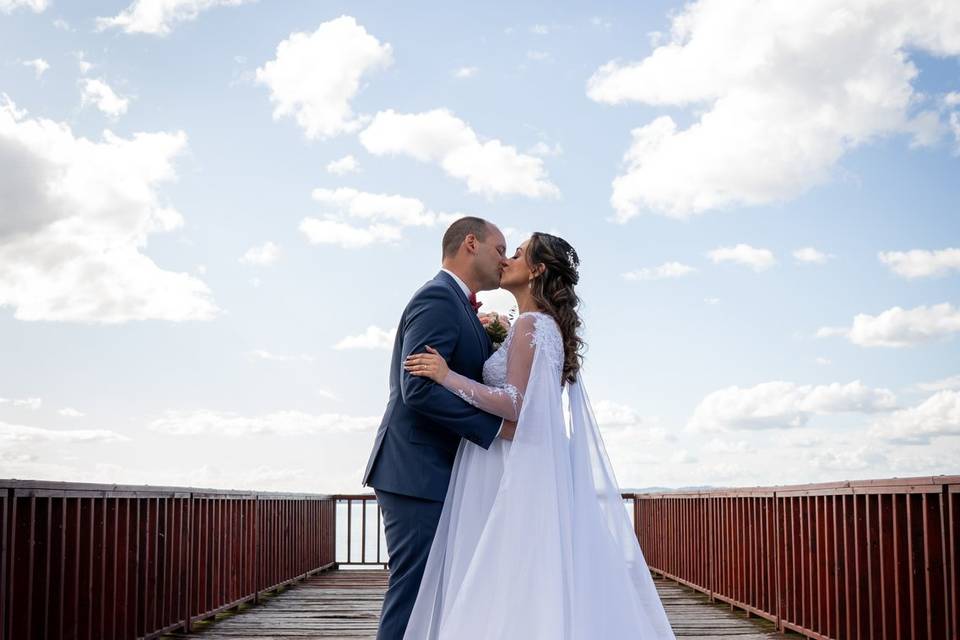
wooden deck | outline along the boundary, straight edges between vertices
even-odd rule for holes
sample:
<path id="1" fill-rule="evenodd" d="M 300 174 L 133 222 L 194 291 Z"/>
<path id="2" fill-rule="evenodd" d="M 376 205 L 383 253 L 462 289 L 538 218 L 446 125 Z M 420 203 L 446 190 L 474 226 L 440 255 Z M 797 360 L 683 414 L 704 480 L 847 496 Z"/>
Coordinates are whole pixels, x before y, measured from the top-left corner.
<path id="1" fill-rule="evenodd" d="M 226 614 L 193 634 L 199 640 L 234 640 L 254 637 L 260 640 L 354 638 L 374 638 L 381 604 L 387 581 L 387 572 L 380 570 L 335 570 L 316 575 L 281 592 L 267 597 L 261 604 L 252 607 L 244 605 L 238 613 Z M 706 595 L 656 576 L 655 583 L 676 636 L 693 640 L 753 640 L 798 639 L 799 635 L 778 633 L 771 622 L 756 617 L 746 618 L 744 613 L 725 604 L 710 603 Z"/>

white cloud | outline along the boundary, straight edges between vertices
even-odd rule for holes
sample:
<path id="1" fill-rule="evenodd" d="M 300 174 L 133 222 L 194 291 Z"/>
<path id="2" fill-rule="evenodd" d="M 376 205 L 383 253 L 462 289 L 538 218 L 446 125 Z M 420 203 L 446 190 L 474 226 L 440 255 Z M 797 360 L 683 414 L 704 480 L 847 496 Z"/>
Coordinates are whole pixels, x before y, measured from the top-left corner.
<path id="1" fill-rule="evenodd" d="M 531 50 L 527 52 L 526 56 L 528 60 L 539 61 L 548 61 L 552 59 L 552 55 L 548 52 L 535 50 Z"/>
<path id="2" fill-rule="evenodd" d="M 930 382 L 920 383 L 915 384 L 914 387 L 919 390 L 927 392 L 934 392 L 944 390 L 960 390 L 960 375 L 955 375 L 946 378 Z"/>
<path id="3" fill-rule="evenodd" d="M 244 263 L 262 266 L 266 266 L 275 263 L 279 258 L 281 254 L 280 247 L 271 241 L 268 241 L 262 245 L 253 247 L 247 250 L 239 260 Z"/>
<path id="4" fill-rule="evenodd" d="M 949 131 L 953 134 L 955 144 L 954 155 L 960 155 L 960 112 L 955 109 L 960 106 L 960 92 L 954 91 L 944 95 L 941 101 L 941 111 L 949 111 L 947 124 Z"/>
<path id="5" fill-rule="evenodd" d="M 371 70 L 388 67 L 392 62 L 392 50 L 390 44 L 382 44 L 352 17 L 342 16 L 320 25 L 313 33 L 295 32 L 277 46 L 275 58 L 256 70 L 256 81 L 269 86 L 271 100 L 274 104 L 273 116 L 275 120 L 292 115 L 309 139 L 323 139 L 358 130 L 365 120 L 354 116 L 350 103 L 360 89 L 360 78 Z"/>
<path id="6" fill-rule="evenodd" d="M 325 166 L 328 173 L 339 176 L 351 173 L 357 172 L 359 168 L 356 158 L 351 154 L 330 162 Z"/>
<path id="7" fill-rule="evenodd" d="M 631 101 L 655 106 L 689 108 L 698 119 L 684 130 L 668 115 L 634 129 L 623 172 L 614 180 L 611 201 L 620 222 L 648 211 L 679 219 L 724 207 L 767 204 L 786 200 L 827 179 L 837 162 L 848 151 L 890 133 L 918 134 L 914 141 L 922 143 L 923 130 L 912 116 L 925 99 L 911 86 L 919 71 L 909 58 L 914 51 L 944 57 L 960 55 L 960 39 L 956 35 L 960 4 L 947 2 L 917 4 L 908 0 L 883 0 L 843 5 L 827 0 L 702 0 L 690 3 L 672 17 L 671 35 L 641 62 L 611 61 L 598 69 L 587 84 L 587 96 L 600 103 L 619 104 Z"/>
<path id="8" fill-rule="evenodd" d="M 437 223 L 438 215 L 428 210 L 420 199 L 404 196 L 364 192 L 349 188 L 326 189 L 318 188 L 312 191 L 312 198 L 321 204 L 341 210 L 354 218 L 377 221 L 389 221 L 404 226 L 432 226 Z"/>
<path id="9" fill-rule="evenodd" d="M 81 74 L 84 75 L 88 73 L 92 69 L 94 65 L 85 59 L 85 53 L 83 50 L 74 52 L 74 56 L 76 57 Z"/>
<path id="10" fill-rule="evenodd" d="M 732 440 L 728 438 L 722 438 L 714 437 L 703 445 L 704 450 L 712 453 L 731 454 L 735 454 L 756 453 L 758 449 L 745 440 Z"/>
<path id="11" fill-rule="evenodd" d="M 404 154 L 419 161 L 437 163 L 452 177 L 466 181 L 469 191 L 487 196 L 518 194 L 534 198 L 558 196 L 559 192 L 556 186 L 549 182 L 541 158 L 519 153 L 515 148 L 495 139 L 482 142 L 468 124 L 445 109 L 436 109 L 431 111 L 414 114 L 401 114 L 390 110 L 377 113 L 369 127 L 360 133 L 360 141 L 369 152 L 375 155 Z"/>
<path id="12" fill-rule="evenodd" d="M 32 410 L 36 410 L 40 409 L 43 403 L 42 398 L 36 397 L 32 397 L 30 398 L 12 399 L 0 398 L 0 405 L 9 404 L 14 407 L 23 407 Z"/>
<path id="13" fill-rule="evenodd" d="M 332 400 L 339 400 L 338 396 L 333 392 L 326 389 L 316 389 L 316 394 L 321 397 Z"/>
<path id="14" fill-rule="evenodd" d="M 672 261 L 663 264 L 657 267 L 643 268 L 622 274 L 623 278 L 628 281 L 653 280 L 681 277 L 696 272 L 696 268 L 678 262 Z"/>
<path id="15" fill-rule="evenodd" d="M 380 243 L 394 242 L 402 238 L 401 227 L 431 227 L 439 223 L 448 223 L 465 215 L 460 213 L 435 212 L 428 210 L 422 201 L 408 196 L 372 193 L 344 187 L 335 189 L 317 188 L 312 191 L 312 198 L 329 209 L 337 210 L 338 214 L 327 214 L 325 219 L 307 218 L 301 222 L 301 229 L 312 243 L 338 244 L 344 248 L 361 248 Z M 351 225 L 345 218 L 364 220 L 368 226 L 360 227 Z"/>
<path id="16" fill-rule="evenodd" d="M 593 405 L 592 409 L 598 425 L 605 427 L 628 426 L 641 422 L 641 417 L 632 407 L 606 400 L 601 400 Z"/>
<path id="17" fill-rule="evenodd" d="M 368 431 L 375 428 L 381 417 L 352 416 L 334 413 L 314 414 L 291 410 L 277 411 L 257 416 L 246 416 L 231 412 L 204 410 L 183 411 L 169 410 L 161 417 L 150 422 L 148 428 L 153 431 L 176 436 L 200 436 L 204 435 L 234 437 L 316 435 L 334 433 L 352 433 Z"/>
<path id="18" fill-rule="evenodd" d="M 114 118 L 126 113 L 129 103 L 129 99 L 118 95 L 101 79 L 92 79 L 88 78 L 81 81 L 82 89 L 82 105 L 94 104 L 103 113 Z"/>
<path id="19" fill-rule="evenodd" d="M 870 412 L 889 411 L 896 408 L 894 393 L 886 389 L 870 389 L 857 380 L 846 384 L 834 383 L 827 385 L 804 385 L 783 381 L 766 382 L 747 388 L 733 386 L 710 393 L 698 404 L 687 426 L 690 431 L 712 431 L 732 429 L 774 429 L 804 427 L 813 415 L 849 412 Z"/>
<path id="20" fill-rule="evenodd" d="M 710 251 L 706 254 L 714 263 L 733 262 L 748 266 L 758 272 L 772 267 L 776 262 L 772 251 L 765 249 L 758 249 L 746 244 L 740 243 L 733 247 L 721 247 Z"/>
<path id="21" fill-rule="evenodd" d="M 464 66 L 456 69 L 453 73 L 454 78 L 462 79 L 474 77 L 479 71 L 478 67 L 474 66 Z"/>
<path id="22" fill-rule="evenodd" d="M 50 67 L 49 63 L 45 59 L 40 58 L 30 60 L 26 60 L 21 63 L 25 66 L 30 67 L 34 70 L 36 78 L 40 78 Z"/>
<path id="23" fill-rule="evenodd" d="M 558 142 L 552 146 L 542 141 L 539 141 L 528 149 L 527 154 L 540 157 L 553 157 L 562 155 L 563 151 L 562 147 Z"/>
<path id="24" fill-rule="evenodd" d="M 70 407 L 59 409 L 58 413 L 62 416 L 71 418 L 75 418 L 84 417 L 85 414 L 74 408 Z"/>
<path id="25" fill-rule="evenodd" d="M 334 244 L 346 249 L 364 248 L 376 244 L 390 243 L 398 241 L 402 238 L 401 230 L 398 226 L 376 223 L 365 227 L 357 227 L 333 218 L 322 219 L 316 218 L 305 218 L 298 227 L 311 244 Z"/>
<path id="26" fill-rule="evenodd" d="M 808 263 L 823 264 L 830 258 L 834 256 L 822 252 L 813 247 L 805 247 L 794 251 L 793 255 L 796 260 L 803 263 Z"/>
<path id="27" fill-rule="evenodd" d="M 545 35 L 549 34 L 551 29 L 548 25 L 542 24 L 536 24 L 530 27 L 530 32 L 537 35 Z"/>
<path id="28" fill-rule="evenodd" d="M 378 349 L 383 349 L 388 350 L 392 348 L 396 333 L 396 328 L 387 330 L 374 326 L 369 326 L 364 333 L 358 335 L 345 337 L 336 343 L 333 348 L 337 350 L 354 349 L 365 349 L 369 350 Z"/>
<path id="29" fill-rule="evenodd" d="M 58 481 L 161 486 L 184 486 L 262 491 L 272 491 L 329 493 L 333 491 L 354 492 L 358 490 L 361 471 L 346 473 L 336 466 L 346 466 L 331 455 L 324 455 L 320 462 L 301 466 L 282 465 L 274 467 L 233 459 L 218 459 L 222 466 L 203 463 L 176 463 L 157 466 L 133 464 L 129 466 L 100 462 L 73 463 L 77 458 L 62 457 L 65 462 L 52 461 L 48 456 L 0 451 L 0 462 L 8 476 L 13 477 Z M 324 474 L 317 474 L 317 464 L 322 464 Z M 362 433 L 355 439 L 366 438 Z M 363 455 L 358 446 L 358 455 Z"/>
<path id="30" fill-rule="evenodd" d="M 593 404 L 593 412 L 597 422 L 604 432 L 604 436 L 614 446 L 609 448 L 633 447 L 640 443 L 663 443 L 672 442 L 677 439 L 675 434 L 664 426 L 660 418 L 642 415 L 630 406 L 607 400 L 602 400 Z"/>
<path id="31" fill-rule="evenodd" d="M 171 231 L 183 226 L 183 217 L 158 194 L 158 185 L 176 178 L 172 159 L 187 146 L 185 133 L 136 133 L 127 139 L 105 131 L 101 142 L 75 137 L 67 125 L 44 119 L 31 119 L 5 96 L 0 99 L 0 193 L 4 194 L 4 214 L 0 219 L 0 306 L 13 305 L 17 320 L 119 323 L 132 320 L 157 319 L 178 321 L 212 319 L 219 311 L 210 298 L 209 288 L 201 281 L 185 273 L 164 271 L 142 252 L 150 234 Z"/>
<path id="32" fill-rule="evenodd" d="M 945 131 L 945 125 L 939 112 L 935 110 L 925 110 L 913 116 L 911 120 L 904 125 L 904 132 L 910 134 L 912 138 L 909 144 L 910 148 L 928 147 L 932 147 L 942 138 Z"/>
<path id="33" fill-rule="evenodd" d="M 831 364 L 831 360 L 828 358 L 822 357 L 818 357 L 814 360 L 817 364 L 826 366 Z"/>
<path id="34" fill-rule="evenodd" d="M 57 18 L 52 23 L 55 28 L 65 31 L 72 31 L 73 29 L 67 21 L 62 18 Z"/>
<path id="35" fill-rule="evenodd" d="M 889 458 L 890 462 L 888 475 L 893 475 L 899 477 L 922 476 L 956 474 L 956 460 L 960 451 L 957 447 L 949 448 L 937 448 L 929 447 L 918 451 L 916 447 L 912 448 L 896 447 L 890 451 Z"/>
<path id="36" fill-rule="evenodd" d="M 0 422 L 0 444 L 23 443 L 59 443 L 63 444 L 84 443 L 107 443 L 129 441 L 130 438 L 109 430 L 57 430 Z"/>
<path id="37" fill-rule="evenodd" d="M 781 431 L 774 434 L 771 440 L 773 445 L 778 449 L 790 449 L 799 448 L 803 449 L 816 448 L 821 448 L 827 445 L 828 438 L 822 433 L 813 428 L 808 428 L 802 431 L 791 430 L 789 431 Z"/>
<path id="38" fill-rule="evenodd" d="M 897 411 L 876 421 L 871 427 L 871 434 L 899 444 L 928 444 L 932 438 L 942 436 L 960 436 L 960 391 L 946 389 L 940 391 L 916 406 Z"/>
<path id="39" fill-rule="evenodd" d="M 532 236 L 532 232 L 508 226 L 500 228 L 507 242 L 507 249 L 508 253 L 512 254 L 511 248 L 515 248 L 517 247 Z"/>
<path id="40" fill-rule="evenodd" d="M 630 406 L 607 400 L 601 400 L 593 404 L 594 415 L 600 427 L 607 452 L 618 479 L 623 487 L 649 485 L 647 478 L 658 476 L 658 467 L 673 460 L 677 465 L 689 462 L 694 457 L 679 445 L 675 431 L 666 427 L 659 418 L 652 416 L 643 416 Z"/>
<path id="41" fill-rule="evenodd" d="M 9 14 L 19 8 L 25 8 L 33 11 L 37 13 L 43 12 L 49 5 L 49 0 L 0 0 L 0 13 L 4 13 Z"/>
<path id="42" fill-rule="evenodd" d="M 176 23 L 195 20 L 201 12 L 220 6 L 237 6 L 256 0 L 134 0 L 132 4 L 114 17 L 99 17 L 96 22 L 99 30 L 118 28 L 129 34 L 140 33 L 162 36 L 168 35 Z"/>
<path id="43" fill-rule="evenodd" d="M 953 133 L 956 146 L 955 154 L 960 154 L 960 112 L 955 111 L 950 113 L 949 118 L 949 126 L 952 133 Z"/>
<path id="44" fill-rule="evenodd" d="M 267 361 L 284 362 L 291 362 L 295 361 L 308 362 L 312 362 L 316 359 L 312 356 L 305 354 L 287 356 L 283 355 L 275 354 L 266 350 L 260 349 L 256 349 L 248 353 L 249 357 Z"/>
<path id="45" fill-rule="evenodd" d="M 938 276 L 946 274 L 952 270 L 960 271 L 960 248 L 949 248 L 940 250 L 923 250 L 917 249 L 905 252 L 895 251 L 878 253 L 879 260 L 888 266 L 896 274 L 906 278 L 914 278 Z"/>
<path id="46" fill-rule="evenodd" d="M 672 464 L 688 464 L 697 462 L 698 458 L 686 449 L 675 450 L 671 455 L 669 459 Z"/>
<path id="47" fill-rule="evenodd" d="M 822 327 L 816 332 L 816 337 L 842 336 L 847 337 L 852 343 L 866 347 L 901 347 L 914 346 L 947 338 L 952 334 L 960 331 L 960 310 L 954 309 L 949 302 L 930 306 L 923 305 L 908 310 L 897 306 L 887 310 L 876 316 L 865 314 L 857 314 L 854 318 L 852 327 Z"/>
<path id="48" fill-rule="evenodd" d="M 856 447 L 836 447 L 824 450 L 812 451 L 803 456 L 811 467 L 831 472 L 865 470 L 888 464 L 888 458 L 885 452 L 881 451 L 873 444 L 864 444 Z"/>
<path id="49" fill-rule="evenodd" d="M 720 299 L 716 297 L 708 297 L 703 300 L 708 304 L 718 304 L 720 301 Z"/>
<path id="50" fill-rule="evenodd" d="M 590 22 L 594 27 L 601 28 L 605 30 L 609 30 L 612 26 L 612 22 L 606 19 L 599 16 L 594 16 L 590 18 Z"/>

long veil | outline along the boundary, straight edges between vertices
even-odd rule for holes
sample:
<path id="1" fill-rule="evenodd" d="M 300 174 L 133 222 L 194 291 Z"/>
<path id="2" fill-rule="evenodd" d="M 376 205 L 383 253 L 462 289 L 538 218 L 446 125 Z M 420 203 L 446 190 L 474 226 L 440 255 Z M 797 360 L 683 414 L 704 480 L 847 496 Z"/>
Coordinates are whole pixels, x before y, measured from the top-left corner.
<path id="1" fill-rule="evenodd" d="M 539 347 L 534 358 L 514 441 L 497 440 L 487 451 L 463 439 L 457 454 L 447 495 L 415 605 L 404 638 L 411 640 L 519 640 L 674 639 L 673 634 L 627 514 L 581 377 L 568 386 L 570 420 L 565 419 L 556 363 Z"/>

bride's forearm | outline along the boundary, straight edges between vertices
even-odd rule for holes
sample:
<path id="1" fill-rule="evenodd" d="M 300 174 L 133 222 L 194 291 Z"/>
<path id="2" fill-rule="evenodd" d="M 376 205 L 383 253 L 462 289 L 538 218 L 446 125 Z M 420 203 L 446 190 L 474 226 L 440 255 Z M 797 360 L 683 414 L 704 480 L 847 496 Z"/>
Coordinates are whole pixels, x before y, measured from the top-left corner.
<path id="1" fill-rule="evenodd" d="M 483 384 L 461 375 L 451 370 L 446 375 L 440 382 L 442 386 L 459 397 L 464 401 L 486 412 L 500 417 L 510 421 L 517 421 L 522 404 L 522 394 L 512 385 L 508 384 L 503 387 L 494 387 Z"/>

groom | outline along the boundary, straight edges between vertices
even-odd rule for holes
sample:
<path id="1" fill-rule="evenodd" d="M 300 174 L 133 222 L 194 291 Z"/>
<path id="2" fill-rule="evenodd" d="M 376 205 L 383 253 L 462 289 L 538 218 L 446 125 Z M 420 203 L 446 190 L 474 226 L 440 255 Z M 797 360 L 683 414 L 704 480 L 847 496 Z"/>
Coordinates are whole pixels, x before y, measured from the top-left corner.
<path id="1" fill-rule="evenodd" d="M 383 517 L 391 573 L 380 620 L 377 640 L 401 640 L 411 613 L 440 516 L 460 438 L 465 438 L 487 449 L 497 436 L 512 439 L 514 423 L 502 424 L 502 419 L 474 408 L 428 378 L 409 375 L 402 365 L 408 354 L 424 352 L 427 345 L 438 350 L 453 371 L 481 381 L 483 364 L 492 352 L 492 344 L 477 316 L 476 291 L 498 289 L 503 268 L 507 265 L 505 239 L 498 227 L 478 217 L 463 217 L 452 224 L 442 237 L 442 270 L 414 294 L 400 318 L 391 361 L 388 402 L 362 482 L 374 488 Z"/>

